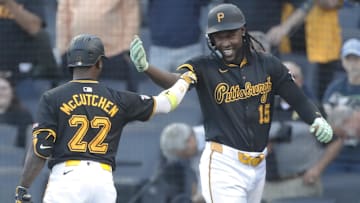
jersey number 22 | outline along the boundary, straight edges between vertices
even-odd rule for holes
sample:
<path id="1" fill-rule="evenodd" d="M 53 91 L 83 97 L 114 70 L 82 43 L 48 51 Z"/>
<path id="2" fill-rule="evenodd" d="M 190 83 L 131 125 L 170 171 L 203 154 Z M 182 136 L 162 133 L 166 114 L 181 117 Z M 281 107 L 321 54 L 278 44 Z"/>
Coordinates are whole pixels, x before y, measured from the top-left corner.
<path id="1" fill-rule="evenodd" d="M 74 135 L 72 139 L 68 142 L 68 146 L 71 151 L 80 152 L 86 152 L 87 148 L 92 153 L 105 154 L 108 148 L 108 144 L 103 142 L 111 128 L 111 123 L 109 118 L 105 117 L 95 116 L 90 122 L 85 115 L 73 115 L 69 120 L 69 125 L 72 127 L 79 127 L 79 128 Z M 95 137 L 89 142 L 84 141 L 84 138 L 90 128 L 98 128 L 99 130 Z"/>

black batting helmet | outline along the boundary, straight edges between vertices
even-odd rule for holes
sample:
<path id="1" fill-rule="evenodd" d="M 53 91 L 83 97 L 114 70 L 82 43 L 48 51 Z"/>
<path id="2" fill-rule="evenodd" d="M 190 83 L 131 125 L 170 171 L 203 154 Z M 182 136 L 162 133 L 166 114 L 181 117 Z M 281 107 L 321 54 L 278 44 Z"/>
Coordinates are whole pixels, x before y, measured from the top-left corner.
<path id="1" fill-rule="evenodd" d="M 208 24 L 206 34 L 210 34 L 221 31 L 238 29 L 242 27 L 246 24 L 245 17 L 240 9 L 235 5 L 227 3 L 223 4 L 220 4 L 216 6 L 209 11 L 208 18 Z"/>
<path id="2" fill-rule="evenodd" d="M 89 67 L 94 65 L 101 57 L 105 57 L 104 47 L 102 42 L 100 38 L 94 35 L 90 34 L 81 34 L 74 37 L 71 42 L 67 53 L 67 57 L 68 67 Z"/>

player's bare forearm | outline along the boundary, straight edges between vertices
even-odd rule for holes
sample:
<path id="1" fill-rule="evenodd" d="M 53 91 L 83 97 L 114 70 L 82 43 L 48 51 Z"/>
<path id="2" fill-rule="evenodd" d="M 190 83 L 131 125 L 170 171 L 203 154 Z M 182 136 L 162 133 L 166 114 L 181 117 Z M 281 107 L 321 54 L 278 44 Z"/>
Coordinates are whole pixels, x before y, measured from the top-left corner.
<path id="1" fill-rule="evenodd" d="M 306 12 L 305 12 L 301 9 L 297 9 L 283 24 L 284 28 L 287 32 L 287 34 L 296 27 L 302 23 L 303 23 L 307 14 Z"/>
<path id="2" fill-rule="evenodd" d="M 7 0 L 6 3 L 7 8 L 13 13 L 14 17 L 14 19 L 22 29 L 23 29 L 29 34 L 34 36 L 41 30 L 42 26 L 42 21 L 38 16 L 23 8 L 23 6 L 12 0 Z"/>
<path id="3" fill-rule="evenodd" d="M 151 65 L 150 65 L 148 69 L 145 72 L 151 79 L 154 83 L 161 87 L 165 89 L 169 88 L 173 85 L 174 85 L 177 80 L 179 79 L 180 75 L 181 74 L 173 73 L 159 69 Z"/>
<path id="4" fill-rule="evenodd" d="M 322 157 L 319 161 L 317 165 L 318 169 L 322 172 L 336 157 L 342 148 L 343 144 L 343 140 L 340 138 L 339 138 L 329 143 L 326 147 L 326 149 Z"/>
<path id="5" fill-rule="evenodd" d="M 321 175 L 325 169 L 338 154 L 340 151 L 343 145 L 343 140 L 341 139 L 336 139 L 327 145 L 325 150 L 321 158 L 314 166 L 307 170 L 307 171 L 304 176 L 304 179 L 305 183 L 309 184 L 313 184 L 315 180 L 321 177 Z"/>
<path id="6" fill-rule="evenodd" d="M 19 185 L 24 187 L 29 188 L 32 183 L 37 176 L 41 171 L 45 164 L 46 160 L 35 155 L 33 151 L 32 147 L 30 147 L 27 154 L 25 161 L 24 170 L 23 170 Z"/>

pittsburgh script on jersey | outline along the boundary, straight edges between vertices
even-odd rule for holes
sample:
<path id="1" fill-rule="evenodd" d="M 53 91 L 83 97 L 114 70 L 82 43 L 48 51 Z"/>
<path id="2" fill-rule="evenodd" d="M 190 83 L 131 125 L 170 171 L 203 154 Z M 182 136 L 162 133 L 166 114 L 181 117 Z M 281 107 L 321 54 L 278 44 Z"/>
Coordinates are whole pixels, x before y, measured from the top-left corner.
<path id="1" fill-rule="evenodd" d="M 261 103 L 266 103 L 268 93 L 271 91 L 272 87 L 271 76 L 267 77 L 267 78 L 266 82 L 253 85 L 249 82 L 245 83 L 244 89 L 240 89 L 242 88 L 238 85 L 236 85 L 230 86 L 229 84 L 225 83 L 219 83 L 216 87 L 214 93 L 215 99 L 218 104 L 220 104 L 224 102 L 227 103 L 233 102 L 239 100 L 248 98 L 253 96 L 262 95 L 261 98 Z"/>
<path id="2" fill-rule="evenodd" d="M 111 101 L 104 97 L 94 94 L 74 94 L 70 100 L 65 103 L 64 102 L 60 108 L 61 111 L 68 115 L 70 115 L 72 111 L 78 107 L 83 106 L 83 105 L 88 106 L 99 107 L 111 117 L 114 117 L 119 110 L 118 106 L 116 105 Z"/>

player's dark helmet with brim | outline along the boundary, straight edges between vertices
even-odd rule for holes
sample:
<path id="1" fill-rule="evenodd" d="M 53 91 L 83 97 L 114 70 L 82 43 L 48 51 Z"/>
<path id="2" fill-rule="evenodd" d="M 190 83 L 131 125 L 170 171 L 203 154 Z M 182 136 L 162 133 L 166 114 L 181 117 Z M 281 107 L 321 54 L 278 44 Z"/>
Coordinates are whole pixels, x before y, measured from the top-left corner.
<path id="1" fill-rule="evenodd" d="M 95 65 L 96 63 L 101 57 L 105 57 L 105 53 L 103 44 L 100 38 L 94 35 L 90 34 L 81 34 L 74 37 L 71 42 L 67 53 L 67 65 L 69 68 L 80 67 L 89 67 Z"/>
<path id="2" fill-rule="evenodd" d="M 246 24 L 245 17 L 241 10 L 235 5 L 227 3 L 223 4 L 220 4 L 216 6 L 209 11 L 208 18 L 208 24 L 206 33 L 207 35 L 221 31 L 232 30 L 238 29 L 242 27 Z"/>

